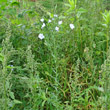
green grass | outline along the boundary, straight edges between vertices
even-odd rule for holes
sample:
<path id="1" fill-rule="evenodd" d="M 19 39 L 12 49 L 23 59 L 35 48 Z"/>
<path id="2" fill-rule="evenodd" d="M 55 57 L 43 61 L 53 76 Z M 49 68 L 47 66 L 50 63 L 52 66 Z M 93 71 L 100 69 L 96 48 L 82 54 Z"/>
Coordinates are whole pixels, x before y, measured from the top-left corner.
<path id="1" fill-rule="evenodd" d="M 104 0 L 60 0 L 48 0 L 44 1 L 40 0 L 35 3 L 25 1 L 20 3 L 15 1 L 11 2 L 8 0 L 8 2 L 0 2 L 0 110 L 109 110 L 110 108 L 110 80 L 110 47 L 109 39 L 110 35 L 110 11 L 106 9 L 107 6 Z M 41 28 L 43 23 L 40 20 L 43 18 L 46 25 L 43 29 Z M 45 38 L 41 40 L 38 36 L 41 32 Z M 70 28 L 70 24 L 74 24 L 75 28 L 73 29 Z M 59 31 L 55 31 L 55 27 L 59 27 Z M 52 21 L 51 23 L 47 23 L 50 18 Z M 59 21 L 63 21 L 61 25 L 58 24 Z M 53 17 L 56 13 L 59 17 Z"/>

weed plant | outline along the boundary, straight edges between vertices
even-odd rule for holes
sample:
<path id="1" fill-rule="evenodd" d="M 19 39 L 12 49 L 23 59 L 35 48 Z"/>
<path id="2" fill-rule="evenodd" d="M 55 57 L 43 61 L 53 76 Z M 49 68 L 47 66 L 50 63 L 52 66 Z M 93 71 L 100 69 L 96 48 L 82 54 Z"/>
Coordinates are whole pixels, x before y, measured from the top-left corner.
<path id="1" fill-rule="evenodd" d="M 36 2 L 32 2 L 25 0 L 19 2 L 16 0 L 0 0 L 0 110 L 110 110 L 110 105 L 109 107 L 110 99 L 110 65 L 110 37 L 110 12 L 107 7 L 108 7 L 106 1 L 102 0 L 43 0 L 37 0 Z"/>

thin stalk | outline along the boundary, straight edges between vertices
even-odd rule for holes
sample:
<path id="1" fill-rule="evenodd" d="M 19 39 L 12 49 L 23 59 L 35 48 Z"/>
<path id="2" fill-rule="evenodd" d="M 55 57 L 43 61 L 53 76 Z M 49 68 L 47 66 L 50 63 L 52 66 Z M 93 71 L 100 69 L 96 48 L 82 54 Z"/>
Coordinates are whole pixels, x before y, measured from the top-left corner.
<path id="1" fill-rule="evenodd" d="M 5 104 L 3 105 L 5 105 L 5 109 L 3 110 L 8 110 L 7 105 L 7 96 L 6 93 L 7 95 L 6 91 L 7 93 L 6 86 L 6 70 L 7 72 L 6 65 L 6 60 L 4 56 L 3 67 L 3 81 L 4 93 Z"/>
<path id="2" fill-rule="evenodd" d="M 107 36 L 106 34 L 107 40 L 107 50 L 108 52 L 109 44 L 109 26 L 107 29 Z"/>

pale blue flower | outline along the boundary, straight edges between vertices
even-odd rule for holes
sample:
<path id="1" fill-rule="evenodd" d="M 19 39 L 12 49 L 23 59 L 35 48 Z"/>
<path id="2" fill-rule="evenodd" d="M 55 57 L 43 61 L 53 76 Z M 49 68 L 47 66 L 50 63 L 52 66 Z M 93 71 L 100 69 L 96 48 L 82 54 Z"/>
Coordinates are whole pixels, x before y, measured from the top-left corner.
<path id="1" fill-rule="evenodd" d="M 43 39 L 46 37 L 44 35 L 40 33 L 38 36 L 38 38 L 42 40 Z"/>
<path id="2" fill-rule="evenodd" d="M 51 23 L 53 21 L 49 19 L 48 22 L 49 23 Z"/>
<path id="3" fill-rule="evenodd" d="M 62 21 L 59 21 L 58 24 L 61 25 L 62 23 Z"/>
<path id="4" fill-rule="evenodd" d="M 70 28 L 73 30 L 75 28 L 74 24 L 70 24 Z"/>
<path id="5" fill-rule="evenodd" d="M 54 14 L 54 17 L 58 17 L 58 15 L 56 14 Z"/>
<path id="6" fill-rule="evenodd" d="M 44 21 L 43 17 L 42 19 L 40 19 L 41 22 L 45 22 Z"/>
<path id="7" fill-rule="evenodd" d="M 59 27 L 55 27 L 55 30 L 58 31 L 59 31 Z"/>
<path id="8" fill-rule="evenodd" d="M 41 28 L 42 29 L 47 25 L 44 23 L 43 24 Z"/>

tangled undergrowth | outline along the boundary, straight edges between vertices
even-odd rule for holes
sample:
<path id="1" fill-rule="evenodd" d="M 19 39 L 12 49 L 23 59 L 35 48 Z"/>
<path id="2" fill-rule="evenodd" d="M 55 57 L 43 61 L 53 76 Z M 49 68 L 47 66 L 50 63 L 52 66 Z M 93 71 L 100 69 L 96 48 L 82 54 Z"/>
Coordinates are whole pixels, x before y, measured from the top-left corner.
<path id="1" fill-rule="evenodd" d="M 109 110 L 110 108 L 110 54 L 110 13 L 106 0 L 51 0 L 43 1 L 39 0 L 35 2 L 31 2 L 27 1 L 17 2 L 17 0 L 1 0 L 0 3 L 0 110 Z"/>

